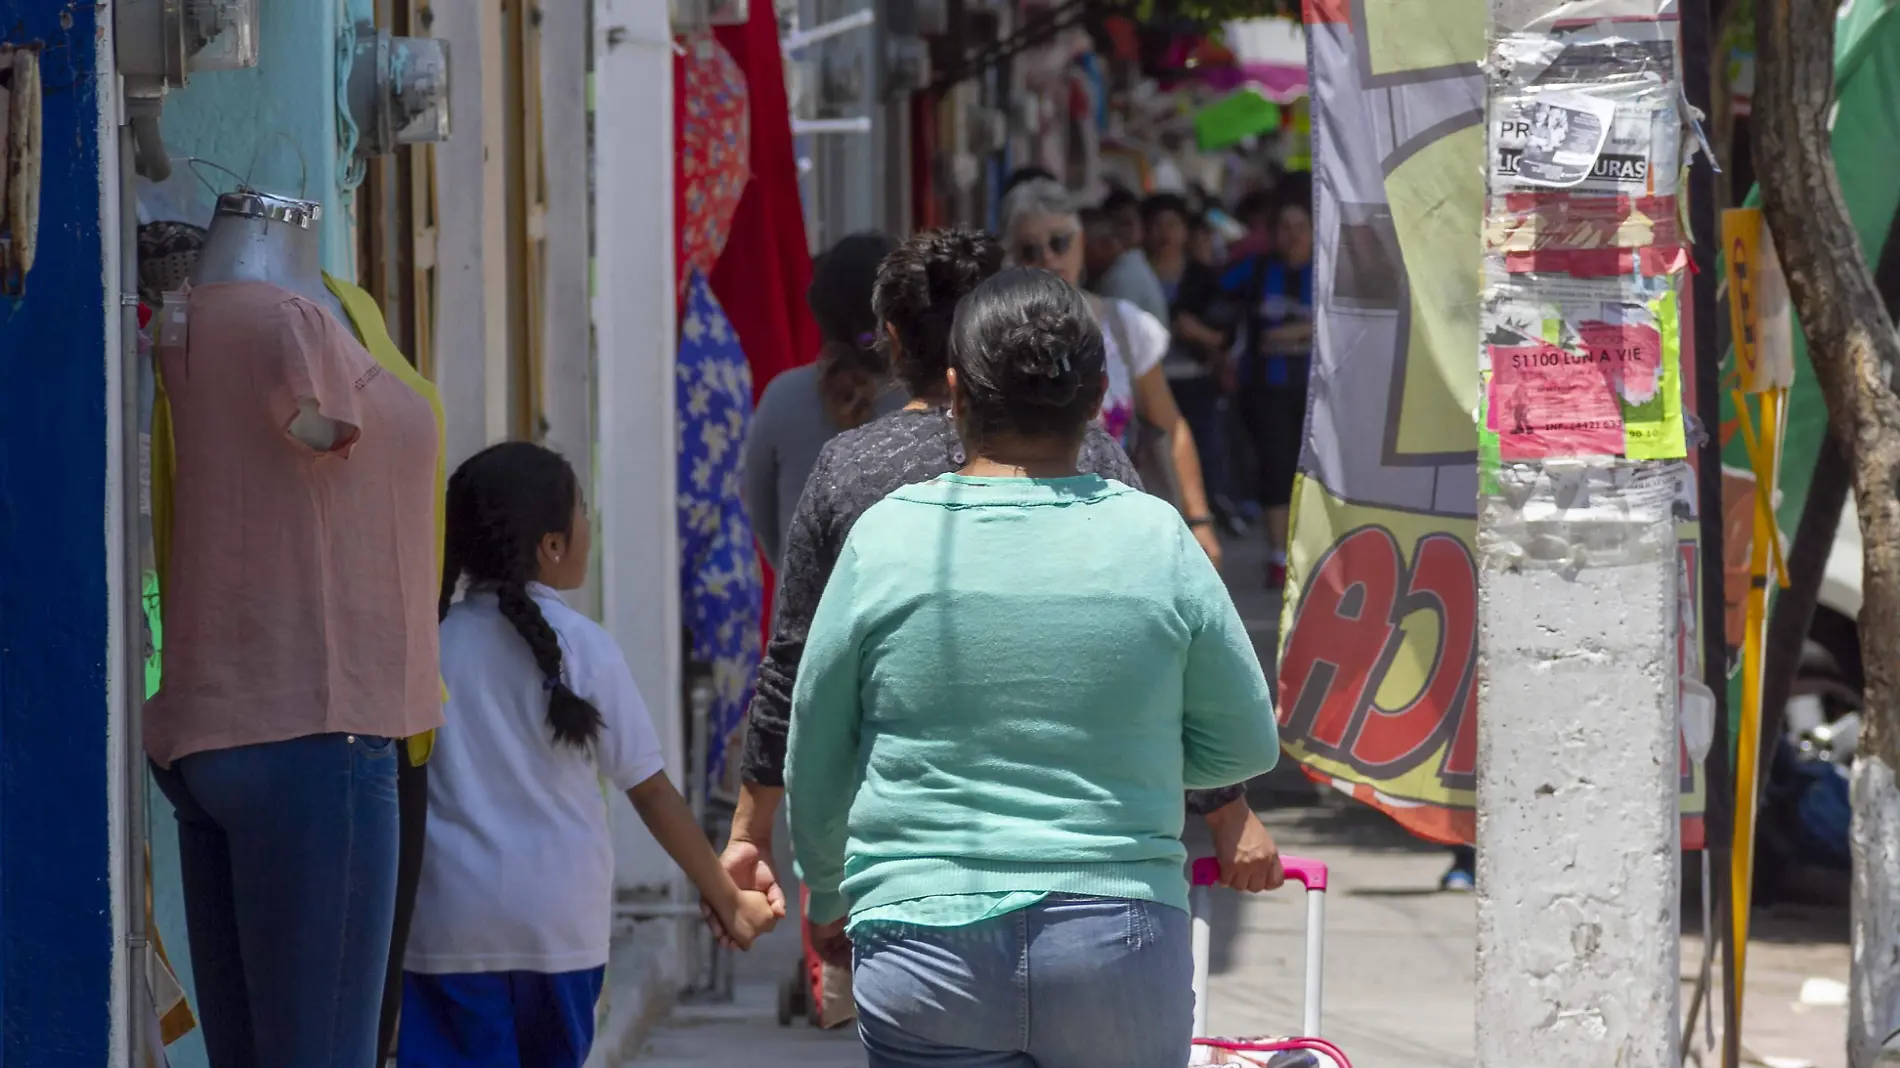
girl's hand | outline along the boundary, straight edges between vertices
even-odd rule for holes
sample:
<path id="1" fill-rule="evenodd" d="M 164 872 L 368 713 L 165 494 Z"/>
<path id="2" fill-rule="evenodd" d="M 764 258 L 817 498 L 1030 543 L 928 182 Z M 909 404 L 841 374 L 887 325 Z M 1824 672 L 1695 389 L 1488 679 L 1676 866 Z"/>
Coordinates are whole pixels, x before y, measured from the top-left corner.
<path id="1" fill-rule="evenodd" d="M 777 921 L 777 912 L 765 894 L 755 891 L 745 890 L 739 892 L 728 915 L 721 917 L 725 935 L 741 950 L 749 949 L 757 937 L 772 930 Z"/>

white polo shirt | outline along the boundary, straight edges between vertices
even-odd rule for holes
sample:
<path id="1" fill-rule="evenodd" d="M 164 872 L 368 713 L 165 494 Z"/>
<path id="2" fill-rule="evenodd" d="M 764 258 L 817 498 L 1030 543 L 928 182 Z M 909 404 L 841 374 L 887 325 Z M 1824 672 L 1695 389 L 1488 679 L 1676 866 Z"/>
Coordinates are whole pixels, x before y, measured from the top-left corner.
<path id="1" fill-rule="evenodd" d="M 561 640 L 566 684 L 600 710 L 605 725 L 592 752 L 555 744 L 546 722 L 548 691 L 526 643 L 500 613 L 493 592 L 474 592 L 452 608 L 441 627 L 441 664 L 450 699 L 429 767 L 429 812 L 421 881 L 404 966 L 409 971 L 432 974 L 514 971 L 558 973 L 603 966 L 608 958 L 612 919 L 613 857 L 601 777 L 621 793 L 664 769 L 662 751 L 647 709 L 616 643 L 600 625 L 568 607 L 552 589 L 532 583 L 528 590 Z"/>

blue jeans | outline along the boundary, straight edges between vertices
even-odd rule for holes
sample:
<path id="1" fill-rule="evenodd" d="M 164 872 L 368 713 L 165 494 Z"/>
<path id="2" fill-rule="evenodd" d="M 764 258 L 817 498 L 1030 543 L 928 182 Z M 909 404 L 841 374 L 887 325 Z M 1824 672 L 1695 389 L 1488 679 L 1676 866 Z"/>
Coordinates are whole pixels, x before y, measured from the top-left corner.
<path id="1" fill-rule="evenodd" d="M 325 734 L 272 743 L 193 753 L 152 774 L 176 810 L 186 917 L 203 1035 L 211 1068 L 375 1068 L 377 1028 L 394 908 L 398 826 L 396 745 L 389 738 Z"/>
<path id="2" fill-rule="evenodd" d="M 398 1068 L 582 1068 L 594 1041 L 596 1009 L 604 981 L 604 966 L 553 974 L 523 971 L 434 975 L 405 972 Z"/>
<path id="3" fill-rule="evenodd" d="M 853 985 L 861 1037 L 872 1068 L 1158 1068 L 1185 1063 L 1190 1049 L 1193 1004 L 1189 915 L 1172 907 L 1144 901 L 1054 895 L 1036 905 L 967 926 L 944 928 L 871 922 L 854 931 Z"/>

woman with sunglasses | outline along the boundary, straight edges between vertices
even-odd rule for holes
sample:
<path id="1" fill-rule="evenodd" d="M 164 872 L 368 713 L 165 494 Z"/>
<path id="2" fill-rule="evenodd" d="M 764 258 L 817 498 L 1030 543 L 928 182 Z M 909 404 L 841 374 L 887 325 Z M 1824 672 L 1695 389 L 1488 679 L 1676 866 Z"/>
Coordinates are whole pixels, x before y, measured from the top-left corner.
<path id="1" fill-rule="evenodd" d="M 1154 316 L 1125 301 L 1090 294 L 1088 299 L 1106 342 L 1108 384 L 1101 406 L 1103 426 L 1134 454 L 1135 435 L 1144 422 L 1165 437 L 1178 504 L 1196 540 L 1217 566 L 1221 553 L 1193 436 L 1175 403 L 1161 364 L 1172 342 L 1168 328 Z M 1034 180 L 1017 185 L 1004 199 L 1002 207 L 1004 246 L 1017 265 L 1048 269 L 1073 285 L 1080 285 L 1085 257 L 1085 237 L 1077 206 L 1069 191 L 1053 180 Z"/>

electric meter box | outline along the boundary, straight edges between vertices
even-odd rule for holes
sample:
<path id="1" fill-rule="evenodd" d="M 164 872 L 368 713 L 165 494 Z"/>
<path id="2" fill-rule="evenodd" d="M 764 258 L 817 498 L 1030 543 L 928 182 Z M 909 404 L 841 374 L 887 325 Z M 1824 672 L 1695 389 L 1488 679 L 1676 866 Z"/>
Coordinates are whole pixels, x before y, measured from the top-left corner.
<path id="1" fill-rule="evenodd" d="M 187 41 L 188 51 L 195 42 L 196 48 L 188 62 L 191 71 L 228 71 L 255 67 L 259 61 L 258 26 L 258 0 L 184 0 L 188 33 L 193 39 Z"/>

